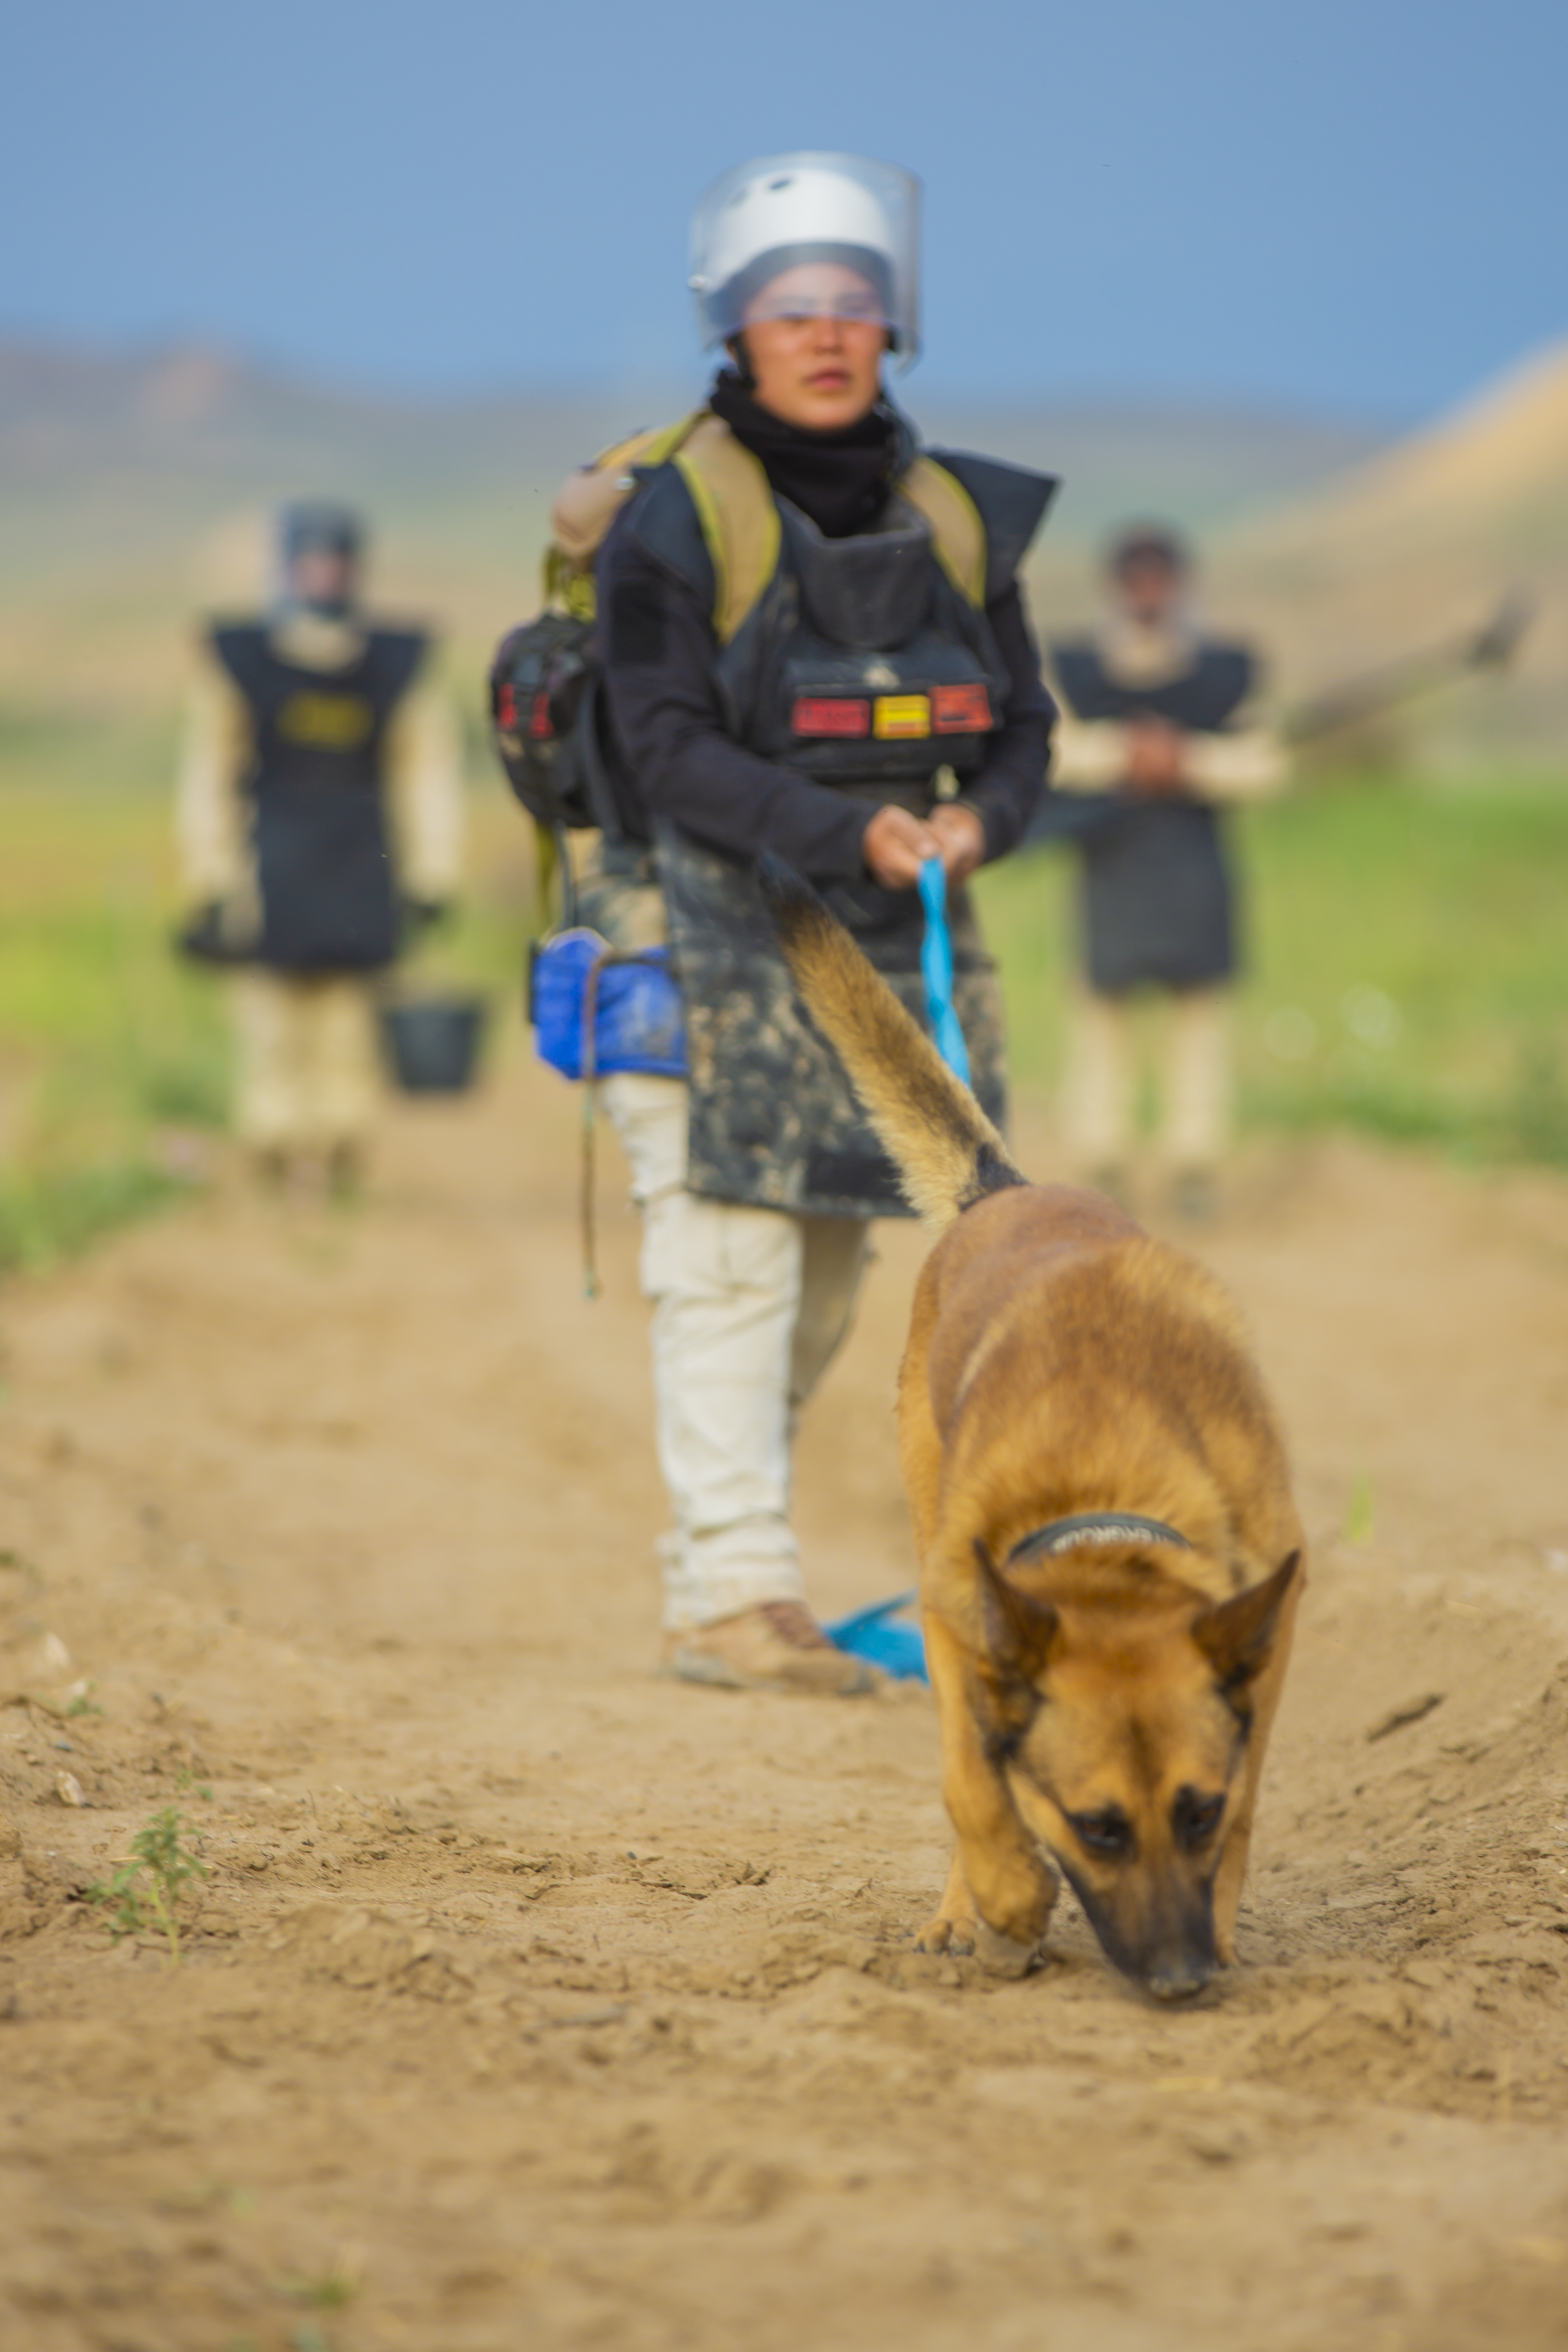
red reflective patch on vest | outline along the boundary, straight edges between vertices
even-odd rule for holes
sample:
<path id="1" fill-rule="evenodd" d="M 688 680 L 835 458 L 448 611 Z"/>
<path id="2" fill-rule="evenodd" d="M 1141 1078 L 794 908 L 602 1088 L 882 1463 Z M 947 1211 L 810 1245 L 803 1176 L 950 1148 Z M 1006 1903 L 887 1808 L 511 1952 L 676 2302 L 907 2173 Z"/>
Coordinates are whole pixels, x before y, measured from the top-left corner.
<path id="1" fill-rule="evenodd" d="M 861 698 L 800 697 L 795 702 L 792 719 L 792 731 L 797 736 L 862 738 L 870 734 L 871 718 L 869 704 Z"/>
<path id="2" fill-rule="evenodd" d="M 496 709 L 496 724 L 502 729 L 514 731 L 518 723 L 515 688 L 510 682 L 505 682 L 499 689 Z"/>
<path id="3" fill-rule="evenodd" d="M 549 693 L 541 690 L 533 697 L 529 725 L 529 734 L 534 740 L 553 738 L 555 731 L 551 714 Z"/>
<path id="4" fill-rule="evenodd" d="M 931 698 L 933 730 L 936 733 L 983 732 L 992 729 L 993 719 L 987 688 L 981 684 L 964 684 L 933 688 Z"/>

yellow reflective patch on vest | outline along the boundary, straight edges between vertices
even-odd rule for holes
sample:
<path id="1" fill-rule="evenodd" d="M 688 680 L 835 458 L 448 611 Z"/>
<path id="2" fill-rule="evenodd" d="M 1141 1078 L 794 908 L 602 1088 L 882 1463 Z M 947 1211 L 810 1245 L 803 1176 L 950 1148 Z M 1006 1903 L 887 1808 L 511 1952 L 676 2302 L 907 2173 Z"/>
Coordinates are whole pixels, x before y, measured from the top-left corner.
<path id="1" fill-rule="evenodd" d="M 370 703 L 356 696 L 302 690 L 289 697 L 279 709 L 277 730 L 287 743 L 344 752 L 360 749 L 369 739 L 374 728 L 374 709 Z"/>
<path id="2" fill-rule="evenodd" d="M 882 739 L 910 739 L 929 737 L 932 731 L 930 698 L 924 695 L 878 697 L 873 704 L 873 733 Z"/>

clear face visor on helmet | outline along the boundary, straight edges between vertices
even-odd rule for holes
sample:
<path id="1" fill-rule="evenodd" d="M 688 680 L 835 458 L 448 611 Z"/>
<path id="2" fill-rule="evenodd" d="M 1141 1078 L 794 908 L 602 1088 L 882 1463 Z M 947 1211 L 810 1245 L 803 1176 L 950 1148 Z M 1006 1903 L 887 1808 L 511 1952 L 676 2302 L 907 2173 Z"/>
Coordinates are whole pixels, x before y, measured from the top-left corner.
<path id="1" fill-rule="evenodd" d="M 919 349 L 919 182 L 900 167 L 839 153 L 801 152 L 752 161 L 727 174 L 706 192 L 693 216 L 690 278 L 702 341 L 712 347 L 764 320 L 826 317 L 880 325 L 907 366 Z"/>

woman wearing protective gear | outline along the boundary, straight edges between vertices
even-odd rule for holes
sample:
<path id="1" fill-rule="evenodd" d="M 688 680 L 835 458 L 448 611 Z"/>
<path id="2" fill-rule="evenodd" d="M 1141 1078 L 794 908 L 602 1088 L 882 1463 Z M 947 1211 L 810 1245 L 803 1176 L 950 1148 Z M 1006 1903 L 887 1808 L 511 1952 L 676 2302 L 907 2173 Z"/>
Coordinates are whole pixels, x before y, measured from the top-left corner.
<path id="1" fill-rule="evenodd" d="M 1003 1112 L 1000 1004 L 963 884 L 1021 838 L 1043 781 L 1052 719 L 1015 574 L 1051 495 L 1050 481 L 978 457 L 924 453 L 880 383 L 884 354 L 916 352 L 916 182 L 893 167 L 835 154 L 765 158 L 721 180 L 698 209 L 691 274 L 704 340 L 729 353 L 704 414 L 674 457 L 642 476 L 604 547 L 598 568 L 611 795 L 626 824 L 603 842 L 584 894 L 584 916 L 622 946 L 668 936 L 686 1008 L 690 1080 L 620 1076 L 603 1085 L 645 1215 L 644 1288 L 653 1302 L 658 1444 L 676 1524 L 665 1545 L 666 1664 L 694 1682 L 840 1692 L 867 1687 L 867 1670 L 828 1644 L 806 1606 L 789 1508 L 795 1421 L 848 1327 L 871 1216 L 906 1213 L 893 1175 L 836 1061 L 800 1013 L 755 888 L 754 860 L 771 848 L 814 879 L 906 1003 L 924 1020 L 917 879 L 925 858 L 941 858 L 953 898 L 957 1004 L 982 1100 Z"/>

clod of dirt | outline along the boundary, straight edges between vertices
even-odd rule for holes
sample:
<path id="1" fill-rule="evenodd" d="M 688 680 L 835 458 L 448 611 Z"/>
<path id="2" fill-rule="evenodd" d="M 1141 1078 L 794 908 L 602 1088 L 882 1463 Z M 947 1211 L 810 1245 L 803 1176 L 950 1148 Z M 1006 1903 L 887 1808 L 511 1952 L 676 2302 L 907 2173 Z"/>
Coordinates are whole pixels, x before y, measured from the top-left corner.
<path id="1" fill-rule="evenodd" d="M 59 1681 L 70 1672 L 72 1664 L 70 1653 L 62 1640 L 52 1632 L 46 1631 L 21 1661 L 26 1679 L 47 1685 Z"/>
<path id="2" fill-rule="evenodd" d="M 1397 1706 L 1367 1731 L 1366 1738 L 1369 1744 L 1374 1743 L 1397 1730 L 1422 1721 L 1442 1704 L 1445 1694 L 1436 1691 Z"/>

